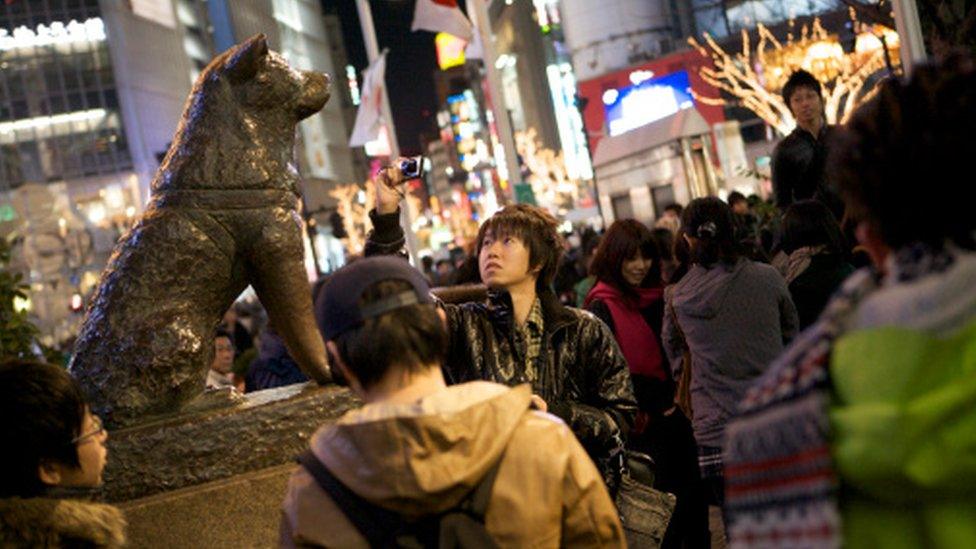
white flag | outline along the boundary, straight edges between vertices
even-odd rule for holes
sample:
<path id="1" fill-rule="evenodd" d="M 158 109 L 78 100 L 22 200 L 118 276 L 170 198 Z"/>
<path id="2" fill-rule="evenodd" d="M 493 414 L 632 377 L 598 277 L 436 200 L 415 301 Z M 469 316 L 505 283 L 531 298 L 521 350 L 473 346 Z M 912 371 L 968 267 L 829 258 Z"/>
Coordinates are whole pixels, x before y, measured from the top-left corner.
<path id="1" fill-rule="evenodd" d="M 473 39 L 466 45 L 465 52 L 465 57 L 468 59 L 483 59 L 484 55 L 480 33 L 476 32 L 473 35 Z"/>
<path id="2" fill-rule="evenodd" d="M 446 32 L 470 43 L 473 34 L 471 24 L 458 7 L 456 0 L 417 0 L 411 31 L 424 30 L 435 32 Z"/>
<path id="3" fill-rule="evenodd" d="M 375 140 L 379 135 L 380 129 L 383 124 L 382 108 L 383 92 L 385 85 L 385 70 L 386 50 L 365 70 L 363 78 L 361 102 L 357 113 L 352 134 L 349 140 L 350 147 L 364 146 L 367 142 Z"/>

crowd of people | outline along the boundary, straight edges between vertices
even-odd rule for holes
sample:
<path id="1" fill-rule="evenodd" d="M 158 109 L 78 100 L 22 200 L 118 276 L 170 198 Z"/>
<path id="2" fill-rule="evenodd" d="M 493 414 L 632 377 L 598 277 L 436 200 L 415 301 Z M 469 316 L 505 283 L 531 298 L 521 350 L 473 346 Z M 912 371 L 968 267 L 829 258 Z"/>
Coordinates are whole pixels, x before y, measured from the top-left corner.
<path id="1" fill-rule="evenodd" d="M 678 497 L 663 547 L 707 547 L 716 533 L 734 547 L 963 547 L 976 543 L 976 429 L 976 218 L 950 188 L 964 172 L 976 125 L 976 70 L 967 58 L 952 58 L 939 65 L 918 67 L 910 80 L 889 79 L 843 128 L 825 125 L 820 83 L 800 70 L 782 92 L 799 126 L 773 153 L 774 209 L 739 194 L 699 198 L 671 208 L 651 228 L 634 219 L 615 220 L 602 235 L 584 234 L 569 254 L 557 220 L 542 208 L 508 205 L 482 224 L 470 256 L 459 262 L 427 263 L 422 273 L 405 262 L 405 234 L 398 217 L 403 175 L 393 167 L 376 176 L 376 202 L 364 257 L 334 273 L 314 290 L 315 311 L 333 375 L 362 398 L 365 406 L 318 430 L 288 484 L 282 512 L 281 546 L 385 546 L 391 544 L 623 547 L 626 537 L 615 504 L 629 452 L 647 453 L 655 463 L 654 487 Z M 100 483 L 107 435 L 71 378 L 58 367 L 16 361 L 0 366 L 0 409 L 9 420 L 0 429 L 11 448 L 0 459 L 0 544 L 39 535 L 111 546 L 120 543 L 122 516 L 112 507 L 76 501 Z M 262 332 L 256 359 L 241 376 L 234 373 L 236 319 L 229 319 L 215 337 L 215 357 L 208 385 L 254 389 L 301 381 L 286 363 L 287 351 L 270 327 Z M 455 282 L 461 266 L 488 289 L 485 301 L 446 304 L 432 297 L 430 287 Z M 73 506 L 101 519 L 98 528 L 64 530 L 57 518 Z M 710 532 L 709 506 L 722 510 L 721 532 Z"/>

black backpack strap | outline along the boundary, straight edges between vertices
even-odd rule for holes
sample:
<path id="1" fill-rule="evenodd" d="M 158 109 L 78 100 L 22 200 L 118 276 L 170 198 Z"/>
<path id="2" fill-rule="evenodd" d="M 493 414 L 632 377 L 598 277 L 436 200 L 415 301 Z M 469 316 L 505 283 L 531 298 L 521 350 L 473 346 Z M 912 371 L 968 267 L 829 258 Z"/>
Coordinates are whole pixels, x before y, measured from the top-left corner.
<path id="1" fill-rule="evenodd" d="M 367 540 L 371 547 L 387 547 L 402 524 L 402 519 L 398 514 L 378 506 L 360 497 L 338 480 L 318 458 L 310 450 L 306 450 L 296 459 L 313 477 L 321 488 L 326 492 L 355 527 Z"/>

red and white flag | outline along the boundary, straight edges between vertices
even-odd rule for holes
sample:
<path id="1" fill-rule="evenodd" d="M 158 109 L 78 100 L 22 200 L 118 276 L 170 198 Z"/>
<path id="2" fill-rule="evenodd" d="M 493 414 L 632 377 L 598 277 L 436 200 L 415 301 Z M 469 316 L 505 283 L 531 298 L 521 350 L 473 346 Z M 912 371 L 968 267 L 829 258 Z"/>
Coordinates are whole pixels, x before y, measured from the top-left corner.
<path id="1" fill-rule="evenodd" d="M 386 53 L 385 49 L 378 58 L 364 71 L 361 100 L 349 142 L 350 147 L 364 146 L 368 142 L 375 140 L 379 135 L 383 120 L 382 111 L 383 91 L 385 84 L 385 71 Z"/>
<path id="2" fill-rule="evenodd" d="M 424 30 L 435 32 L 446 32 L 470 43 L 473 35 L 472 25 L 458 7 L 456 0 L 417 0 L 411 31 Z"/>

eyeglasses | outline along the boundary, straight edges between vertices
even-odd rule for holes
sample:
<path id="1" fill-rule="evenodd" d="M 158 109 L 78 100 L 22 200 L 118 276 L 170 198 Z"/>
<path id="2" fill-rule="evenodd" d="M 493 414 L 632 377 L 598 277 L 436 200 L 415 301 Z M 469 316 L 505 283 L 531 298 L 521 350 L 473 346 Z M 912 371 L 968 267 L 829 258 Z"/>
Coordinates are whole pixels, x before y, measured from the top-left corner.
<path id="1" fill-rule="evenodd" d="M 92 419 L 93 428 L 90 432 L 82 434 L 71 440 L 71 444 L 79 444 L 104 433 L 105 431 L 102 421 L 99 416 L 93 414 L 91 417 Z"/>

